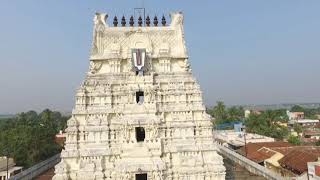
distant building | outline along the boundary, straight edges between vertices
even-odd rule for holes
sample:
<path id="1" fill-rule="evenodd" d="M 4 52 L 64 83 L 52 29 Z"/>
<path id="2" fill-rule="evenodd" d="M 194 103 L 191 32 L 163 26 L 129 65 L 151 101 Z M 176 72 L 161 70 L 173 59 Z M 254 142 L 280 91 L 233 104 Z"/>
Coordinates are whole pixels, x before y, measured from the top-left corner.
<path id="1" fill-rule="evenodd" d="M 320 138 L 320 131 L 318 130 L 308 130 L 310 129 L 303 131 L 303 135 L 304 141 L 309 142 L 317 142 Z"/>
<path id="2" fill-rule="evenodd" d="M 288 123 L 290 127 L 293 127 L 294 124 L 298 124 L 304 127 L 311 127 L 316 126 L 319 122 L 319 120 L 317 119 L 303 119 L 305 118 L 304 113 L 305 112 L 290 112 L 288 109 L 287 112 L 287 116 L 289 117 L 289 121 Z"/>
<path id="3" fill-rule="evenodd" d="M 245 110 L 245 118 L 249 118 L 250 114 L 253 114 L 260 115 L 262 112 L 258 110 Z"/>
<path id="4" fill-rule="evenodd" d="M 245 118 L 248 118 L 250 116 L 251 112 L 250 110 L 245 110 Z"/>
<path id="5" fill-rule="evenodd" d="M 12 176 L 20 172 L 21 172 L 22 168 L 23 167 L 14 166 L 17 164 L 15 164 L 13 159 L 11 158 L 7 159 L 7 157 L 0 157 L 0 180 L 6 180 L 10 178 Z M 7 169 L 8 171 L 8 178 L 7 175 Z"/>
<path id="6" fill-rule="evenodd" d="M 293 120 L 304 119 L 304 112 L 290 112 L 288 109 L 287 111 L 287 115 L 289 118 L 289 120 Z"/>
<path id="7" fill-rule="evenodd" d="M 288 127 L 288 123 L 286 122 L 277 121 L 276 124 L 277 124 L 283 127 Z"/>
<path id="8" fill-rule="evenodd" d="M 236 123 L 238 124 L 234 124 L 234 131 L 237 132 L 242 132 L 244 130 L 245 126 L 244 127 L 243 123 Z"/>
<path id="9" fill-rule="evenodd" d="M 311 126 L 316 126 L 319 122 L 319 120 L 315 119 L 299 119 L 295 120 L 289 120 L 288 124 L 292 126 L 295 124 L 298 124 L 305 127 L 306 126 L 310 127 Z"/>

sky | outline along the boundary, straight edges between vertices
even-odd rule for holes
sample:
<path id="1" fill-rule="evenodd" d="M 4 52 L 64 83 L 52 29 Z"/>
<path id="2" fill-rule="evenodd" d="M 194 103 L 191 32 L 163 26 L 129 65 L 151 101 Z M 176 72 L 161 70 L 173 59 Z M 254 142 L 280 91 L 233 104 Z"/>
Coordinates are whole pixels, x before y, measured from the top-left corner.
<path id="1" fill-rule="evenodd" d="M 95 12 L 106 12 L 111 17 L 133 14 L 133 7 L 144 7 L 149 15 L 168 16 L 171 11 L 182 11 L 184 15 L 184 27 L 187 47 L 193 74 L 200 84 L 206 105 L 214 105 L 216 101 L 222 100 L 228 105 L 293 103 L 308 102 L 320 102 L 320 51 L 319 47 L 320 39 L 320 0 L 303 1 L 299 0 L 218 0 L 181 1 L 175 0 L 139 0 L 135 1 L 113 0 L 30 0 L 26 1 L 8 0 L 0 0 L 0 114 L 21 112 L 31 110 L 39 111 L 48 108 L 65 112 L 69 112 L 73 109 L 75 91 L 83 81 L 89 65 L 89 55 L 92 41 L 93 19 Z"/>

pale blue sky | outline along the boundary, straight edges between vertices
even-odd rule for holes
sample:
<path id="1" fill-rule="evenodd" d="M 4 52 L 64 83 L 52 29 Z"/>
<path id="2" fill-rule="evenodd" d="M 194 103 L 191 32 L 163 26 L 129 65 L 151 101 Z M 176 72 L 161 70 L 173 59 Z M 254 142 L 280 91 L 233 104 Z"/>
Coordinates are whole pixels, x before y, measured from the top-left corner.
<path id="1" fill-rule="evenodd" d="M 206 104 L 212 105 L 218 100 L 222 100 L 229 104 L 258 104 L 304 102 L 320 102 L 320 51 L 319 47 L 320 39 L 320 0 L 314 0 L 208 0 L 190 1 L 172 0 L 145 1 L 101 0 L 30 0 L 26 1 L 2 0 L 0 4 L 0 85 L 0 113 L 13 113 L 32 109 L 41 110 L 47 107 L 56 110 L 69 111 L 73 108 L 75 91 L 83 79 L 89 63 L 88 59 L 92 35 L 92 21 L 95 11 L 106 12 L 112 16 L 132 15 L 134 7 L 144 6 L 150 15 L 167 15 L 172 11 L 183 11 L 185 15 L 185 34 L 193 72 L 200 84 L 203 91 Z"/>

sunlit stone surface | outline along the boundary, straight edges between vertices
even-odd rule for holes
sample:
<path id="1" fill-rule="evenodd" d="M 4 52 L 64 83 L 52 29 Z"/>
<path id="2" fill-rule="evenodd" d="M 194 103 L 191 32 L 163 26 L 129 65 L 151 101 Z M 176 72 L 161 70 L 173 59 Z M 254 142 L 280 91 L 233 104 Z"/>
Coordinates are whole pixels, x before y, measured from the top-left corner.
<path id="1" fill-rule="evenodd" d="M 222 157 L 216 153 L 217 148 L 213 142 L 210 116 L 206 114 L 202 99 L 202 93 L 198 84 L 192 75 L 184 39 L 183 18 L 182 13 L 171 13 L 171 23 L 167 26 L 162 26 L 160 22 L 157 27 L 129 27 L 127 22 L 127 27 L 111 27 L 106 23 L 107 15 L 97 13 L 94 19 L 94 29 L 92 49 L 90 59 L 90 67 L 86 77 L 76 94 L 76 104 L 66 130 L 67 136 L 65 147 L 61 154 L 62 160 L 55 168 L 54 180 L 71 179 L 79 179 L 88 180 L 92 179 L 133 180 L 164 180 L 198 180 L 225 179 L 225 170 Z"/>

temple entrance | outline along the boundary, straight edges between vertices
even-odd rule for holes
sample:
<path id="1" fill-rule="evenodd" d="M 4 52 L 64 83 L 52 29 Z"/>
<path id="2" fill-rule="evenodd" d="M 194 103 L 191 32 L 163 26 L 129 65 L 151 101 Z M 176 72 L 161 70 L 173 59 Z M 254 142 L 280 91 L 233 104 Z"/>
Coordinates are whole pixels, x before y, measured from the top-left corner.
<path id="1" fill-rule="evenodd" d="M 147 180 L 147 174 L 146 173 L 144 174 L 136 174 L 135 176 L 135 180 Z"/>
<path id="2" fill-rule="evenodd" d="M 136 134 L 136 138 L 137 142 L 143 142 L 145 138 L 145 131 L 143 127 L 135 127 Z"/>

